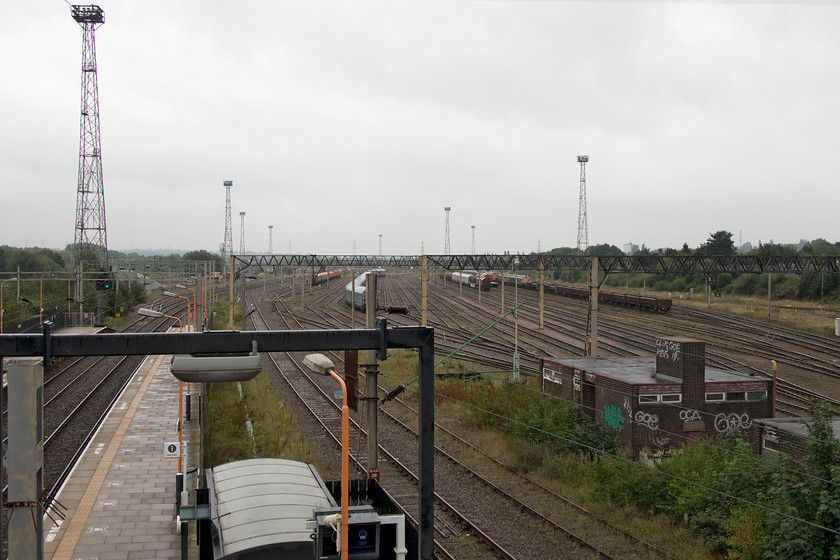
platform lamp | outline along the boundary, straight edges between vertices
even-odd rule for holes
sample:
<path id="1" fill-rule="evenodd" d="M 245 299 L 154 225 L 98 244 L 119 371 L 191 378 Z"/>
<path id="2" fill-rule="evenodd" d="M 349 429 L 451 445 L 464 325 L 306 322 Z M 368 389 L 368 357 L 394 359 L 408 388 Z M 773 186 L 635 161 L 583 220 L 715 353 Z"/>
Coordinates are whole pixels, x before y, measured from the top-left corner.
<path id="1" fill-rule="evenodd" d="M 169 291 L 165 291 L 161 294 L 164 296 L 171 297 L 176 297 L 184 299 L 187 301 L 188 310 L 187 320 L 188 330 L 189 332 L 189 327 L 191 320 L 190 297 L 180 295 Z"/>
<path id="2" fill-rule="evenodd" d="M 341 416 L 342 420 L 341 485 L 340 491 L 341 495 L 340 532 L 340 559 L 345 560 L 349 559 L 349 412 L 347 388 L 344 380 L 335 371 L 335 367 L 332 361 L 323 354 L 312 354 L 305 357 L 304 364 L 311 369 L 319 373 L 331 375 L 340 384 L 342 392 L 342 409 Z"/>
<path id="3" fill-rule="evenodd" d="M 3 305 L 3 292 L 2 288 L 3 284 L 8 282 L 17 281 L 17 278 L 12 278 L 6 280 L 0 281 L 0 334 L 4 333 L 3 332 L 3 327 L 4 321 L 3 316 L 4 312 Z"/>
<path id="4" fill-rule="evenodd" d="M 176 287 L 180 289 L 189 290 L 193 292 L 193 311 L 194 319 L 193 323 L 194 329 L 189 329 L 188 327 L 188 332 L 191 332 L 191 330 L 196 330 L 199 322 L 199 319 L 197 315 L 197 294 L 195 288 L 190 288 L 182 284 L 176 284 Z"/>

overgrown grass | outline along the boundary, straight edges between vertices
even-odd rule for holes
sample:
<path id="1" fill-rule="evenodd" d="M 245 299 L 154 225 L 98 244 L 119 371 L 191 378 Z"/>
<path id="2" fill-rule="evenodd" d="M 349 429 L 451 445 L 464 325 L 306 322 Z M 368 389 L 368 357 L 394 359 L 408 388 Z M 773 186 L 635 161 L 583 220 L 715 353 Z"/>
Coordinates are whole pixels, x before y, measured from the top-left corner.
<path id="1" fill-rule="evenodd" d="M 317 464 L 318 456 L 314 449 L 308 444 L 300 432 L 296 417 L 277 396 L 267 375 L 261 374 L 255 378 L 241 384 L 243 396 L 241 400 L 236 383 L 208 384 L 207 425 L 207 442 L 208 462 L 211 467 L 225 462 L 254 457 L 281 457 Z M 253 427 L 253 445 L 245 423 L 250 417 Z"/>
<path id="2" fill-rule="evenodd" d="M 624 527 L 645 540 L 656 543 L 681 558 L 706 560 L 712 556 L 702 540 L 683 527 L 673 523 L 669 517 L 655 512 L 654 503 L 661 494 L 656 477 L 647 475 L 650 471 L 620 462 L 602 462 L 600 449 L 609 448 L 607 454 L 617 453 L 611 445 L 614 435 L 590 423 L 580 424 L 578 416 L 567 403 L 540 394 L 535 381 L 527 378 L 520 383 L 514 383 L 500 378 L 466 382 L 457 378 L 437 378 L 435 385 L 436 422 L 443 423 L 457 433 L 469 433 L 469 439 L 479 448 L 520 472 L 615 524 Z M 487 459 L 472 453 L 463 453 L 461 457 L 468 463 L 479 464 Z M 649 508 L 641 507 L 646 496 L 651 503 Z M 409 390 L 406 398 L 413 399 L 417 392 Z"/>
<path id="3" fill-rule="evenodd" d="M 767 299 L 725 294 L 722 298 L 713 298 L 712 305 L 712 310 L 758 319 L 809 332 L 833 336 L 835 327 L 833 307 L 811 302 L 797 301 L 771 302 L 771 312 L 768 318 Z M 696 299 L 684 300 L 678 303 L 687 307 L 704 309 L 708 307 L 708 302 Z"/>

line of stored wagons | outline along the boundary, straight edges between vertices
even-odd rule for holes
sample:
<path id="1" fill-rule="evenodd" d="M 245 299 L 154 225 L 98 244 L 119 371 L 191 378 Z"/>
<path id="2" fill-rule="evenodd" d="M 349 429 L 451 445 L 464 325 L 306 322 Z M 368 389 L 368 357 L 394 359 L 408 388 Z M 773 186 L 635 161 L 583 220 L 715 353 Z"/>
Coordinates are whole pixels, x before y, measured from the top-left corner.
<path id="1" fill-rule="evenodd" d="M 673 304 L 671 298 L 659 298 L 607 291 L 599 291 L 598 301 L 601 303 L 639 309 L 654 312 L 668 312 Z M 583 287 L 549 284 L 544 284 L 543 288 L 546 293 L 588 301 L 590 296 L 589 288 Z M 504 277 L 505 285 L 517 285 L 521 288 L 531 290 L 539 290 L 539 283 L 531 280 L 528 276 L 514 275 Z"/>
<path id="2" fill-rule="evenodd" d="M 607 291 L 599 291 L 599 303 L 614 305 L 654 312 L 668 312 L 671 308 L 673 301 L 669 298 L 660 298 Z M 470 272 L 454 272 L 447 275 L 448 280 L 476 289 L 480 287 L 484 292 L 499 284 L 502 276 L 491 273 Z M 367 271 L 356 277 L 355 281 L 347 284 L 345 291 L 345 302 L 348 306 L 354 304 L 357 309 L 365 310 L 366 275 L 371 272 L 385 277 L 385 269 L 380 268 Z M 585 287 L 551 284 L 543 284 L 545 293 L 587 301 L 591 292 Z M 526 275 L 509 274 L 504 276 L 504 284 L 528 290 L 538 290 L 539 284 Z M 322 272 L 312 276 L 313 286 L 342 276 L 340 270 Z M 352 291 L 355 282 L 355 295 Z"/>
<path id="3" fill-rule="evenodd" d="M 655 312 L 666 312 L 670 310 L 672 303 L 671 298 L 659 298 L 607 291 L 599 291 L 599 303 L 621 306 Z M 479 285 L 483 291 L 490 290 L 492 286 L 497 286 L 501 280 L 501 276 L 491 272 L 483 273 L 473 271 L 469 272 L 454 272 L 446 276 L 449 280 L 476 289 Z M 572 286 L 549 284 L 544 284 L 544 292 L 585 301 L 589 300 L 589 288 Z M 507 274 L 504 278 L 504 284 L 512 286 L 516 286 L 529 290 L 539 290 L 539 283 L 532 281 L 530 277 L 525 275 Z"/>

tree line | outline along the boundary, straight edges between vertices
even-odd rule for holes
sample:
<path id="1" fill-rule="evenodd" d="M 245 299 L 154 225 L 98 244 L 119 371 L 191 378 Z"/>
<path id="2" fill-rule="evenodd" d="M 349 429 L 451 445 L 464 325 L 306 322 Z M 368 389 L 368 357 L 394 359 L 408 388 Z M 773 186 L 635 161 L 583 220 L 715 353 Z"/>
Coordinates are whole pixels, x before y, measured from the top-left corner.
<path id="1" fill-rule="evenodd" d="M 832 243 L 823 239 L 801 242 L 795 245 L 786 244 L 764 243 L 754 248 L 748 244 L 740 249 L 735 247 L 731 232 L 721 230 L 710 234 L 706 242 L 693 249 L 686 243 L 679 249 L 668 248 L 653 251 L 643 246 L 633 255 L 694 256 L 722 256 L 749 255 L 761 257 L 826 256 L 840 256 L 840 242 Z M 821 301 L 829 303 L 840 302 L 840 275 L 828 273 L 811 272 L 800 275 L 784 274 L 774 274 L 772 280 L 772 297 L 776 300 L 788 300 Z M 648 290 L 678 294 L 705 293 L 708 279 L 703 274 L 675 275 L 614 274 L 607 278 L 604 286 L 620 289 L 621 287 L 638 289 L 646 286 Z M 769 283 L 768 274 L 717 274 L 711 279 L 714 288 L 724 294 L 766 297 Z M 624 256 L 624 252 L 614 245 L 602 244 L 589 247 L 585 254 L 593 256 Z M 568 282 L 585 282 L 585 275 L 579 271 L 552 271 L 551 281 Z M 580 254 L 576 248 L 563 247 L 550 250 L 548 254 L 561 255 Z"/>

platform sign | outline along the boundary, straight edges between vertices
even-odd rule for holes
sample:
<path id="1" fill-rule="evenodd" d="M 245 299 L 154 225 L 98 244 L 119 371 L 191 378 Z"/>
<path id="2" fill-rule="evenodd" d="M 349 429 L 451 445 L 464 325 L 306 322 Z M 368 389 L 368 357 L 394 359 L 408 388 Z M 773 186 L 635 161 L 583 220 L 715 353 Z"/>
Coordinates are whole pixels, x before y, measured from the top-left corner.
<path id="1" fill-rule="evenodd" d="M 180 442 L 169 442 L 164 444 L 164 458 L 178 458 L 180 455 Z"/>

